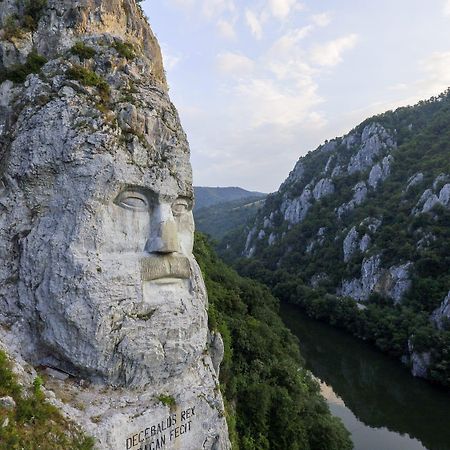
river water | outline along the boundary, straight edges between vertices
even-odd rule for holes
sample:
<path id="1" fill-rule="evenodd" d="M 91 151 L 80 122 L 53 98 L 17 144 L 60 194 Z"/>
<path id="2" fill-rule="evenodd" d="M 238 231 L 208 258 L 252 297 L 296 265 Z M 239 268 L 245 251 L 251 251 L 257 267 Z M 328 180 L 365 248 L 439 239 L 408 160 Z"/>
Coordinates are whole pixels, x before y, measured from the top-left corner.
<path id="1" fill-rule="evenodd" d="M 299 339 L 301 351 L 307 367 L 320 382 L 322 393 L 327 400 L 332 413 L 341 418 L 347 428 L 351 432 L 355 450 L 450 450 L 450 394 L 410 375 L 409 371 L 398 362 L 380 353 L 367 344 L 341 331 L 308 318 L 304 314 L 297 306 L 283 305 L 281 309 L 281 315 L 285 323 Z"/>

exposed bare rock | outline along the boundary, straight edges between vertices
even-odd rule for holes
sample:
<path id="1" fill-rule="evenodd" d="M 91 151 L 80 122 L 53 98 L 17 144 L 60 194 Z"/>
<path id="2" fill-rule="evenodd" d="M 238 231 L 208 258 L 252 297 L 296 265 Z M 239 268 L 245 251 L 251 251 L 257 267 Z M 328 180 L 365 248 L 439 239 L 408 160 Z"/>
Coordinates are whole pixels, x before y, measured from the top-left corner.
<path id="1" fill-rule="evenodd" d="M 314 199 L 317 201 L 324 197 L 328 196 L 334 193 L 335 190 L 334 185 L 331 179 L 325 178 L 319 181 L 315 186 L 313 192 Z"/>
<path id="2" fill-rule="evenodd" d="M 296 224 L 304 220 L 305 217 L 312 204 L 312 187 L 309 185 L 307 185 L 300 196 L 291 200 L 289 199 L 284 200 L 281 206 L 281 211 L 284 215 L 284 219 L 291 224 Z"/>
<path id="3" fill-rule="evenodd" d="M 365 182 L 361 181 L 354 186 L 353 190 L 354 194 L 352 199 L 348 203 L 344 203 L 344 204 L 337 208 L 336 212 L 338 217 L 341 218 L 345 214 L 353 210 L 355 207 L 360 205 L 366 200 L 368 192 L 367 186 Z"/>
<path id="4" fill-rule="evenodd" d="M 438 329 L 443 329 L 450 326 L 450 290 L 446 298 L 442 302 L 440 306 L 433 312 L 431 317 L 433 322 Z"/>
<path id="5" fill-rule="evenodd" d="M 424 177 L 423 173 L 419 172 L 412 176 L 408 179 L 406 188 L 406 192 L 416 185 L 417 185 L 423 182 L 424 178 Z"/>
<path id="6" fill-rule="evenodd" d="M 384 158 L 381 162 L 374 165 L 371 170 L 369 177 L 368 184 L 375 190 L 381 182 L 382 183 L 390 174 L 391 169 L 391 165 L 393 161 L 393 157 L 390 155 Z"/>
<path id="7" fill-rule="evenodd" d="M 343 246 L 344 260 L 346 262 L 348 262 L 359 247 L 360 246 L 359 239 L 359 234 L 356 229 L 356 227 L 353 227 L 349 232 L 345 238 L 343 242 Z"/>
<path id="8" fill-rule="evenodd" d="M 351 159 L 347 169 L 349 174 L 366 170 L 373 165 L 375 161 L 382 153 L 388 149 L 396 147 L 395 138 L 382 126 L 378 123 L 374 122 L 364 128 L 361 135 L 360 149 Z"/>
<path id="9" fill-rule="evenodd" d="M 98 448 L 134 450 L 152 441 L 144 430 L 165 422 L 168 426 L 157 437 L 166 440 L 165 448 L 230 449 L 217 375 L 220 356 L 220 337 L 208 340 L 207 296 L 202 276 L 192 252 L 194 226 L 192 214 L 193 193 L 189 146 L 177 112 L 168 95 L 159 46 L 138 3 L 134 0 L 48 0 L 34 31 L 6 41 L 1 35 L 0 68 L 25 60 L 34 45 L 34 51 L 48 59 L 40 73 L 28 75 L 24 83 L 4 82 L 0 87 L 0 341 L 16 351 L 16 358 L 71 374 L 71 379 L 55 380 L 62 392 L 71 390 L 85 408 L 82 414 L 71 401 L 63 403 L 55 390 L 54 401 L 68 416 L 97 438 Z M 23 2 L 0 1 L 0 21 L 15 13 L 20 17 Z M 83 58 L 71 47 L 78 42 L 96 56 Z M 86 382 L 82 393 L 72 387 L 73 377 Z M 162 394 L 172 399 L 172 409 L 159 399 Z"/>

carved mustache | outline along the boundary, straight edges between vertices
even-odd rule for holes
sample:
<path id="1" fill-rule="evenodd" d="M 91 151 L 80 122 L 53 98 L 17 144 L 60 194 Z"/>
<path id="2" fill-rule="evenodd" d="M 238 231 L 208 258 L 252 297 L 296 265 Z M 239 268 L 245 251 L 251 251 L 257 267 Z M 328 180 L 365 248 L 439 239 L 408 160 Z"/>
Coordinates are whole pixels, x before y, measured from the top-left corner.
<path id="1" fill-rule="evenodd" d="M 177 256 L 156 256 L 154 257 L 149 257 L 141 259 L 141 275 L 142 281 L 151 281 L 164 278 L 175 278 L 186 279 L 190 278 L 190 262 L 187 257 Z"/>

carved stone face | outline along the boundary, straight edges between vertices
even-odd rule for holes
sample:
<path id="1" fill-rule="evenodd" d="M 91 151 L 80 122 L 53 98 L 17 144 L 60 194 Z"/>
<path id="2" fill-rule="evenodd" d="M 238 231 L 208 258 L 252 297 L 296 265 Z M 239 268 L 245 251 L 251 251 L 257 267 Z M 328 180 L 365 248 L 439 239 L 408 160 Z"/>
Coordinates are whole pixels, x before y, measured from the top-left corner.
<path id="1" fill-rule="evenodd" d="M 39 362 L 118 385 L 140 387 L 179 375 L 201 356 L 206 344 L 207 322 L 206 306 L 207 299 L 201 274 L 192 254 L 194 225 L 192 214 L 192 181 L 187 145 L 177 117 L 169 129 L 159 118 L 153 119 L 158 130 L 154 147 L 166 151 L 163 159 L 146 148 L 133 149 L 146 157 L 146 164 L 137 163 L 134 154 L 111 133 L 100 136 L 106 141 L 93 150 L 90 145 L 92 134 L 79 137 L 66 117 L 72 113 L 76 121 L 77 109 L 53 118 L 53 110 L 49 107 L 42 110 L 39 124 L 29 123 L 29 132 L 23 132 L 13 143 L 8 167 L 5 174 L 7 206 L 6 222 L 0 224 L 0 241 L 12 241 L 7 231 L 17 224 L 14 213 L 26 224 L 16 260 L 19 280 L 17 287 L 19 315 L 26 318 L 38 338 L 34 358 Z M 36 142 L 35 139 L 45 139 L 50 142 Z"/>

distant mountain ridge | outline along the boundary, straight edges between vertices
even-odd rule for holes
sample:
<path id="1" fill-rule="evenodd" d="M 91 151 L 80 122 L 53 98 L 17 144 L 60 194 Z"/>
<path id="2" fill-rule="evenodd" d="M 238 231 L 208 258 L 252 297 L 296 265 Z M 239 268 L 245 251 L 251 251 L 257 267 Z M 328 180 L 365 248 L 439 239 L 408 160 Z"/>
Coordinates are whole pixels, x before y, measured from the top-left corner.
<path id="1" fill-rule="evenodd" d="M 331 140 L 300 159 L 278 192 L 269 195 L 263 206 L 245 232 L 239 231 L 226 237 L 221 245 L 221 254 L 230 261 L 246 256 L 236 264 L 242 273 L 263 280 L 281 300 L 301 304 L 311 316 L 345 328 L 357 336 L 371 341 L 382 350 L 398 357 L 411 368 L 413 374 L 450 387 L 450 89 L 438 97 L 368 119 L 345 136 Z"/>
<path id="2" fill-rule="evenodd" d="M 239 187 L 194 187 L 195 195 L 195 203 L 194 212 L 206 207 L 207 207 L 221 203 L 253 197 L 262 198 L 268 194 L 257 192 L 248 191 Z"/>
<path id="3" fill-rule="evenodd" d="M 194 211 L 195 222 L 197 230 L 210 236 L 216 240 L 220 240 L 229 232 L 238 228 L 243 228 L 248 221 L 252 220 L 263 205 L 265 197 L 253 196 L 216 204 L 206 207 Z"/>

